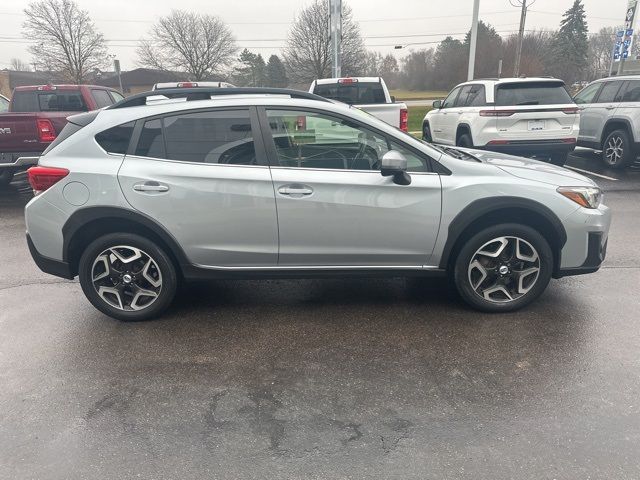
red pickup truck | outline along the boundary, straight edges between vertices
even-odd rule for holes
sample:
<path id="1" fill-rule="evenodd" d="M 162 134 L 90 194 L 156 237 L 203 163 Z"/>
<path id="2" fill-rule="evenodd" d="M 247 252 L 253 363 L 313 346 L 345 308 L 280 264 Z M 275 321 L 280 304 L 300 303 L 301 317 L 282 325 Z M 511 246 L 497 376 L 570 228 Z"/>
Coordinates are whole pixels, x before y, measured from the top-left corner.
<path id="1" fill-rule="evenodd" d="M 8 184 L 12 179 L 15 172 L 37 162 L 33 157 L 38 157 L 56 137 L 67 123 L 67 117 L 77 113 L 103 108 L 124 99 L 118 91 L 106 87 L 86 85 L 42 85 L 40 86 L 27 86 L 15 88 L 6 113 L 0 113 L 0 186 Z"/>

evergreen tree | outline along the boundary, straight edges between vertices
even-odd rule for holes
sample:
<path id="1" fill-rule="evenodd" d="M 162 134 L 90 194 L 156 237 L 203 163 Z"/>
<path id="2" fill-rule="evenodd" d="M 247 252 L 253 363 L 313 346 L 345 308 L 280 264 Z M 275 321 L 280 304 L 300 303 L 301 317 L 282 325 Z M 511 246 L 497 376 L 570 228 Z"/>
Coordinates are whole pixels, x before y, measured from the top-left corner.
<path id="1" fill-rule="evenodd" d="M 285 67 L 283 63 L 276 54 L 270 56 L 265 69 L 265 80 L 266 86 L 283 88 L 288 86 L 288 80 Z"/>
<path id="2" fill-rule="evenodd" d="M 588 57 L 589 43 L 587 34 L 588 30 L 585 11 L 582 0 L 575 0 L 571 8 L 566 11 L 560 24 L 560 28 L 553 41 L 550 53 L 546 60 L 548 72 L 555 76 L 564 80 L 567 85 L 583 79 L 588 65 Z"/>
<path id="3" fill-rule="evenodd" d="M 239 63 L 234 70 L 233 79 L 234 77 L 234 83 L 239 86 L 254 87 L 260 87 L 265 85 L 265 63 L 261 54 L 254 54 L 245 48 L 241 53 L 238 59 Z"/>

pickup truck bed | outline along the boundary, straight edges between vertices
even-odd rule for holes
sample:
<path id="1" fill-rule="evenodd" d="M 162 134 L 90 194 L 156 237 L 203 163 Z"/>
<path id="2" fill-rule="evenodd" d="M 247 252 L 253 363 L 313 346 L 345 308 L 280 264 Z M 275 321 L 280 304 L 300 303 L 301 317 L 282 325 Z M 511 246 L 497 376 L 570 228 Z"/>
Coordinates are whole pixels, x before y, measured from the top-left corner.
<path id="1" fill-rule="evenodd" d="M 354 106 L 371 114 L 389 124 L 407 132 L 408 112 L 406 104 L 397 101 L 390 95 L 384 80 L 380 77 L 350 77 L 348 78 L 331 78 L 314 80 L 309 91 L 318 95 Z"/>

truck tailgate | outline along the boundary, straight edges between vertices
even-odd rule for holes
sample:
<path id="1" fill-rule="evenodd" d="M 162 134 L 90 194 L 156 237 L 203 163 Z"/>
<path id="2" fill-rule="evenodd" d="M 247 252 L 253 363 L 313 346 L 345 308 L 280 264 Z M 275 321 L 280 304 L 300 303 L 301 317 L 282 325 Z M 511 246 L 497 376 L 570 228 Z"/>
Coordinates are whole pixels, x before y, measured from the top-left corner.
<path id="1" fill-rule="evenodd" d="M 41 142 L 37 126 L 37 119 L 45 119 L 50 121 L 56 135 L 60 132 L 66 123 L 67 112 L 44 113 L 39 113 L 27 112 L 25 113 L 8 113 L 0 114 L 0 153 L 25 152 L 42 152 L 48 146 L 49 142 Z"/>
<path id="2" fill-rule="evenodd" d="M 363 110 L 391 125 L 397 128 L 400 127 L 401 110 L 407 108 L 404 103 L 389 103 L 385 104 L 353 105 Z"/>

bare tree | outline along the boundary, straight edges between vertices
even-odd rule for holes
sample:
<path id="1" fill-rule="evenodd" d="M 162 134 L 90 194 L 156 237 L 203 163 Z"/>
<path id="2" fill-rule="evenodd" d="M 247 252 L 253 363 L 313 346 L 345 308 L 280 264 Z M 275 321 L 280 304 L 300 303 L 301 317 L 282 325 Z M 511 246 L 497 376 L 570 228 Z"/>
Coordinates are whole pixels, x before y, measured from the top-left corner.
<path id="1" fill-rule="evenodd" d="M 104 66 L 107 61 L 105 41 L 102 34 L 97 31 L 87 12 L 81 9 L 71 0 L 42 0 L 31 3 L 24 11 L 26 19 L 23 25 L 25 38 L 38 42 L 28 48 L 30 52 L 34 57 L 34 63 L 41 69 L 57 71 L 69 80 L 79 84 L 86 80 L 89 74 Z"/>
<path id="2" fill-rule="evenodd" d="M 604 27 L 597 33 L 590 36 L 589 41 L 587 80 L 593 80 L 607 75 L 609 71 L 613 53 L 613 47 L 615 43 L 616 36 L 616 32 L 624 27 Z"/>
<path id="3" fill-rule="evenodd" d="M 15 58 L 11 58 L 10 65 L 10 70 L 17 71 L 31 71 L 31 67 L 28 63 L 24 62 L 20 59 L 13 57 Z"/>
<path id="4" fill-rule="evenodd" d="M 316 78 L 328 77 L 330 73 L 331 61 L 329 27 L 329 0 L 315 0 L 312 4 L 302 10 L 289 32 L 284 55 L 289 77 L 296 83 L 306 83 Z M 358 24 L 354 21 L 350 7 L 344 4 L 342 18 L 342 40 L 341 44 L 342 58 L 342 73 L 347 76 L 360 74 L 366 67 L 365 57 L 366 53 Z"/>
<path id="5" fill-rule="evenodd" d="M 233 34 L 224 22 L 216 16 L 192 13 L 178 10 L 173 10 L 168 16 L 160 18 L 151 31 L 151 41 L 142 41 L 137 51 L 140 65 L 146 66 L 163 70 L 178 70 L 185 71 L 192 76 L 191 80 L 202 80 L 214 74 L 219 73 L 221 69 L 228 66 L 233 61 L 237 48 Z"/>

